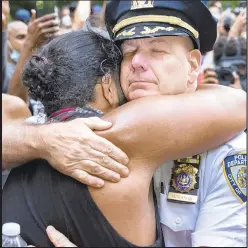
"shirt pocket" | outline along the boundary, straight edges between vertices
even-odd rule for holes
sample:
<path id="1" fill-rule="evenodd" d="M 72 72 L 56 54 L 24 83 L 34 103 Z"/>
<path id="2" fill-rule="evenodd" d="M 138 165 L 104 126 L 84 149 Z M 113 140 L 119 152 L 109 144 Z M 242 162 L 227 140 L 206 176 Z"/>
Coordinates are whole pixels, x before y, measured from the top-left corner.
<path id="1" fill-rule="evenodd" d="M 197 218 L 199 210 L 198 208 L 198 204 L 176 203 L 167 201 L 167 195 L 165 194 L 160 194 L 160 206 L 159 210 L 160 214 L 160 219 L 161 223 L 173 230 L 174 232 L 183 231 L 193 231 L 195 228 Z"/>

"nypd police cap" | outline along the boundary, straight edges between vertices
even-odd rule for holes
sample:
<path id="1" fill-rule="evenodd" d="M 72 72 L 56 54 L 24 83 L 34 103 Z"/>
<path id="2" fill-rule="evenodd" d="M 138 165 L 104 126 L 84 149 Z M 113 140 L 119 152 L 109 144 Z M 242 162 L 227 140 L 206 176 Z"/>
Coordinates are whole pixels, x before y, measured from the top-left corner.
<path id="1" fill-rule="evenodd" d="M 217 24 L 206 6 L 199 0 L 136 0 L 110 0 L 107 4 L 105 14 L 105 24 L 110 34 L 114 41 L 121 41 L 129 39 L 164 36 L 187 36 L 191 38 L 194 44 L 195 48 L 199 49 L 202 53 L 212 50 L 217 36 Z"/>

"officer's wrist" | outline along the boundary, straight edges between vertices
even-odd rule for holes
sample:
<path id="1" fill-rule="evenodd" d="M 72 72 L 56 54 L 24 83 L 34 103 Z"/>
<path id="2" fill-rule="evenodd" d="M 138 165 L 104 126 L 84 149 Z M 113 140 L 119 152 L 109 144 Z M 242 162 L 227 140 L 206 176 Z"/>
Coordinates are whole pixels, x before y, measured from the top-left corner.
<path id="1" fill-rule="evenodd" d="M 48 149 L 47 149 L 48 147 L 46 143 L 46 140 L 49 135 L 48 134 L 48 125 L 44 124 L 42 125 L 32 125 L 33 129 L 34 137 L 32 139 L 30 143 L 30 146 L 33 152 L 33 153 L 37 154 L 35 156 L 36 159 L 47 159 L 49 155 Z"/>

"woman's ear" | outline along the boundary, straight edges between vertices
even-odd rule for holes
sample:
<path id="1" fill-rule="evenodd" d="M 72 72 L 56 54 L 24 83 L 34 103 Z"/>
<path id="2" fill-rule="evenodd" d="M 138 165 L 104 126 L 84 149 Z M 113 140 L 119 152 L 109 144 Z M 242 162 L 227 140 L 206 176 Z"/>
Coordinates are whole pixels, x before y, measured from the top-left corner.
<path id="1" fill-rule="evenodd" d="M 190 84 L 194 84 L 196 81 L 200 72 L 201 62 L 201 54 L 199 50 L 195 49 L 191 51 L 190 50 L 189 59 L 190 66 L 189 75 L 189 82 Z"/>
<path id="2" fill-rule="evenodd" d="M 107 74 L 102 77 L 102 83 L 103 95 L 105 99 L 109 102 L 109 105 L 115 107 L 116 102 L 115 101 L 115 94 L 113 85 L 112 78 L 110 74 Z"/>

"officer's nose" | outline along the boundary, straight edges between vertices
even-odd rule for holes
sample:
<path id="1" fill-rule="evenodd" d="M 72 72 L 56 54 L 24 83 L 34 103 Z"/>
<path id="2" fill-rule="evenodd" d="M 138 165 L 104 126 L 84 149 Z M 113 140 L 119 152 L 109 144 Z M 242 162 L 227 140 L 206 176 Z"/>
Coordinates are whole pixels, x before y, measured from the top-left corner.
<path id="1" fill-rule="evenodd" d="M 148 69 L 148 65 L 149 65 L 145 54 L 141 52 L 135 52 L 137 53 L 133 56 L 132 61 L 132 65 L 131 63 L 133 70 L 138 71 L 147 71 Z"/>

